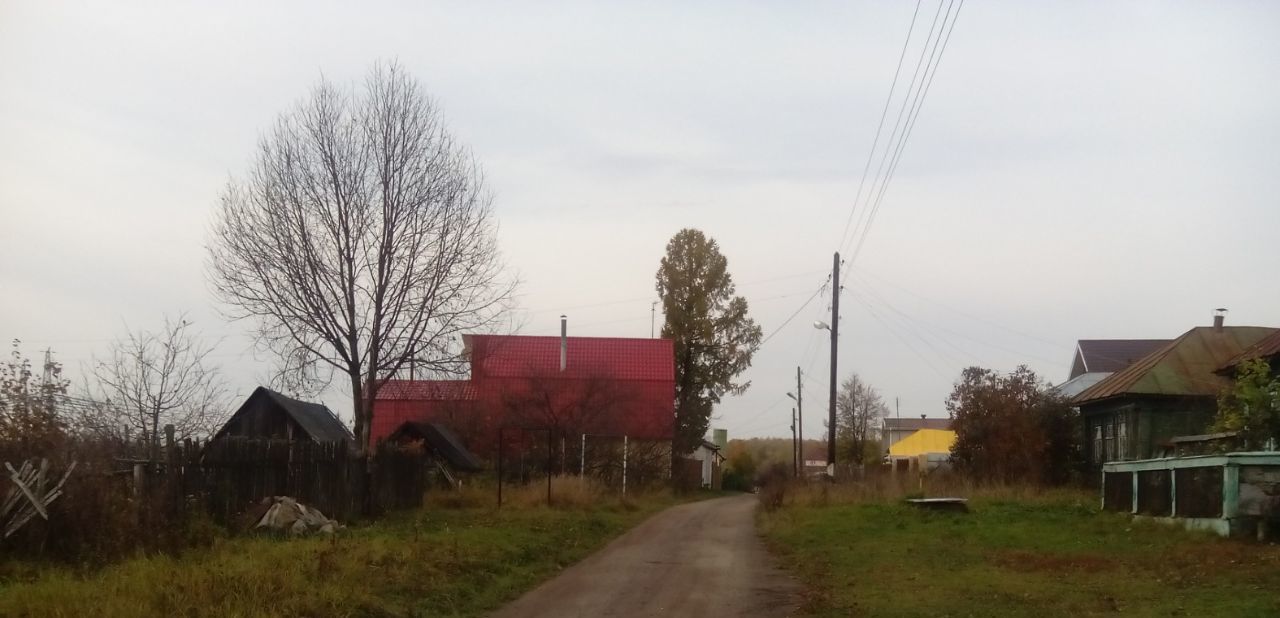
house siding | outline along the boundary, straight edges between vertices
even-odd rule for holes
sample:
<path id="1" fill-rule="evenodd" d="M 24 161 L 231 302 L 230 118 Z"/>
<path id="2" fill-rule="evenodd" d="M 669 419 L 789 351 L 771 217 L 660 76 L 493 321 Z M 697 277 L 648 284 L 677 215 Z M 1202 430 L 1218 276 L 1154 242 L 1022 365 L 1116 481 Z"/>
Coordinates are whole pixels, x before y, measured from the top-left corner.
<path id="1" fill-rule="evenodd" d="M 1126 396 L 1114 399 L 1080 406 L 1083 419 L 1085 451 L 1089 462 L 1096 467 L 1107 461 L 1123 461 L 1152 458 L 1159 455 L 1160 445 L 1176 436 L 1204 433 L 1212 422 L 1217 407 L 1213 398 L 1196 397 Z"/>

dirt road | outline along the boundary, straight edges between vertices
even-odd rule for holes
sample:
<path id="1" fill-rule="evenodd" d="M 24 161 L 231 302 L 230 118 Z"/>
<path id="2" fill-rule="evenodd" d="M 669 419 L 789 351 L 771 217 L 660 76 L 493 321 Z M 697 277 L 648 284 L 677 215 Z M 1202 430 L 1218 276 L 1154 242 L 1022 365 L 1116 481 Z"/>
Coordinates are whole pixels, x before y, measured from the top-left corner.
<path id="1" fill-rule="evenodd" d="M 600 616 L 627 617 L 656 616 L 718 616 L 767 617 L 792 615 L 797 603 L 798 585 L 786 574 L 776 569 L 756 534 L 752 517 L 757 497 L 745 495 L 679 505 L 657 514 L 582 562 L 576 564 L 495 614 L 496 618 Z"/>

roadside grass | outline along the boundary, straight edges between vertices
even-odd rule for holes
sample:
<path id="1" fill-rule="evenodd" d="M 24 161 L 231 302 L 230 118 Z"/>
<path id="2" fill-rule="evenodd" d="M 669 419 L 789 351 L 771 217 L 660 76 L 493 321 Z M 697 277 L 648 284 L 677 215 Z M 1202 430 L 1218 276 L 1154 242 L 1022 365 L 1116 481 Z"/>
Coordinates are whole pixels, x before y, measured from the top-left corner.
<path id="1" fill-rule="evenodd" d="M 545 506 L 545 485 L 508 489 L 502 510 L 496 509 L 490 488 L 434 493 L 422 510 L 394 514 L 371 524 L 351 527 L 332 538 L 287 538 L 255 535 L 215 539 L 211 547 L 188 551 L 179 556 L 139 556 L 104 568 L 81 573 L 65 567 L 10 562 L 0 565 L 0 615 L 5 616 L 294 616 L 477 616 L 498 607 L 585 556 L 651 514 L 679 501 L 666 489 L 620 497 L 580 483 L 577 479 L 557 479 L 554 488 L 555 507 Z"/>
<path id="2" fill-rule="evenodd" d="M 812 486 L 793 493 L 782 508 L 758 516 L 766 539 L 809 590 L 802 612 L 814 616 L 1087 616 L 1120 613 L 1137 616 L 1280 616 L 1280 547 L 1221 539 L 1156 523 L 1131 521 L 1127 515 L 1099 512 L 1096 494 L 1061 490 L 1041 492 L 1026 488 L 970 488 L 969 495 L 970 514 L 923 511 L 903 503 L 901 494 L 885 489 L 830 489 Z"/>

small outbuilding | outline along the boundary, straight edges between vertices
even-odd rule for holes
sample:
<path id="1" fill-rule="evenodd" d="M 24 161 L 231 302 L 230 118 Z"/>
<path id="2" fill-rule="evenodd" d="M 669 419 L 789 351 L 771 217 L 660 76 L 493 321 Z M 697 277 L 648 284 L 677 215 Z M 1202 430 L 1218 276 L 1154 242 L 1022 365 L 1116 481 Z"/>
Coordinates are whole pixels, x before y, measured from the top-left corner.
<path id="1" fill-rule="evenodd" d="M 259 385 L 210 441 L 215 442 L 229 438 L 252 438 L 284 440 L 290 442 L 307 441 L 317 443 L 342 442 L 354 446 L 354 437 L 350 429 L 328 408 L 323 404 L 299 401 Z"/>
<path id="2" fill-rule="evenodd" d="M 446 464 L 455 471 L 468 472 L 477 472 L 482 470 L 484 466 L 463 444 L 456 434 L 447 427 L 439 423 L 408 421 L 402 424 L 385 439 L 387 443 L 407 445 L 420 445 L 423 451 L 431 455 L 437 460 Z"/>
<path id="3" fill-rule="evenodd" d="M 725 457 L 722 453 L 721 448 L 716 444 L 707 440 L 703 440 L 690 457 L 699 463 L 702 487 L 717 490 L 721 489 L 722 467 Z"/>

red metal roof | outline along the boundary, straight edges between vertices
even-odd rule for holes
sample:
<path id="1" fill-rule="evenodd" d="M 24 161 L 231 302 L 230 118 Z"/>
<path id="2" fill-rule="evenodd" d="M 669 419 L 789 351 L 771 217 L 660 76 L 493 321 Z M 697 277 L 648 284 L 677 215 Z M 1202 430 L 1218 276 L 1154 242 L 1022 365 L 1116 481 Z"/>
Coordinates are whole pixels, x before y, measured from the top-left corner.
<path id="1" fill-rule="evenodd" d="M 629 381 L 674 381 L 674 343 L 668 339 L 567 337 L 567 361 L 564 373 L 559 372 L 561 341 L 559 337 L 542 336 L 468 335 L 463 338 L 472 357 L 473 378 L 526 377 L 537 375 L 557 375 L 567 378 L 604 377 Z"/>
<path id="2" fill-rule="evenodd" d="M 476 389 L 472 382 L 467 380 L 388 380 L 379 388 L 376 399 L 381 400 L 402 400 L 447 401 L 472 400 L 476 399 Z"/>

